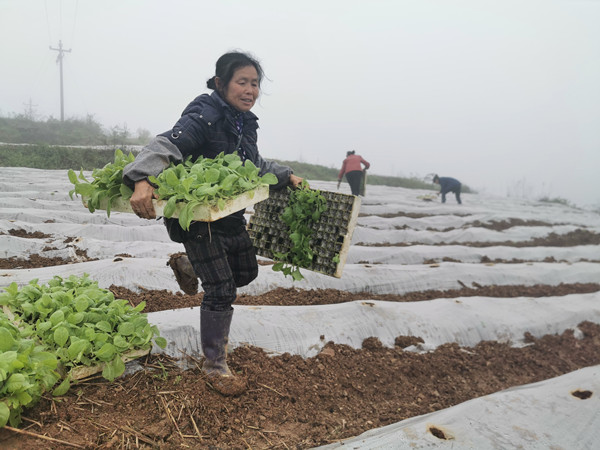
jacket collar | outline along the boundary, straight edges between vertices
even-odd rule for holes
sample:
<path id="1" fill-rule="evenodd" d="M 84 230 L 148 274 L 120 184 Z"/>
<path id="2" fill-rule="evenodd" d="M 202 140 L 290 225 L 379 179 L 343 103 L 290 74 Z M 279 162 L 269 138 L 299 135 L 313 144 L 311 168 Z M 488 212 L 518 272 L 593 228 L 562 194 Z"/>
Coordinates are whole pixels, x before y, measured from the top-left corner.
<path id="1" fill-rule="evenodd" d="M 227 114 L 232 117 L 236 117 L 239 112 L 229 105 L 220 95 L 215 89 L 210 96 L 223 110 L 227 111 Z M 243 113 L 243 117 L 244 121 L 253 120 L 258 120 L 258 118 L 255 114 L 250 111 Z"/>

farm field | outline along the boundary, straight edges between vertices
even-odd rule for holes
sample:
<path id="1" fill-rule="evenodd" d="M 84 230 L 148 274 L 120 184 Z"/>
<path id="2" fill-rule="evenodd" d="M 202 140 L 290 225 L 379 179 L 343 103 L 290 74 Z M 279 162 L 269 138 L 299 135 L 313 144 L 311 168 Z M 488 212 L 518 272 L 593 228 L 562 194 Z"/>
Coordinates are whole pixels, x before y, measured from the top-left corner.
<path id="1" fill-rule="evenodd" d="M 23 285 L 36 278 L 41 284 L 57 276 L 89 274 L 99 285 L 136 305 L 145 300 L 150 322 L 157 325 L 169 344 L 165 350 L 155 348 L 151 356 L 131 365 L 129 374 L 110 383 L 95 377 L 73 387 L 63 398 L 45 397 L 36 407 L 25 411 L 21 431 L 0 430 L 1 448 L 377 448 L 591 448 L 600 438 L 600 225 L 600 214 L 557 204 L 463 193 L 463 204 L 420 201 L 423 191 L 369 185 L 341 279 L 303 270 L 305 279 L 296 283 L 271 270 L 270 261 L 260 257 L 260 275 L 251 285 L 240 289 L 230 335 L 230 368 L 248 379 L 248 392 L 232 399 L 215 393 L 200 373 L 199 310 L 202 294 L 182 295 L 167 263 L 170 254 L 183 251 L 183 245 L 170 242 L 161 221 L 147 221 L 130 214 L 86 211 L 79 199 L 70 200 L 67 172 L 0 167 L 0 291 L 13 282 Z M 312 181 L 312 187 L 334 191 L 335 183 Z"/>

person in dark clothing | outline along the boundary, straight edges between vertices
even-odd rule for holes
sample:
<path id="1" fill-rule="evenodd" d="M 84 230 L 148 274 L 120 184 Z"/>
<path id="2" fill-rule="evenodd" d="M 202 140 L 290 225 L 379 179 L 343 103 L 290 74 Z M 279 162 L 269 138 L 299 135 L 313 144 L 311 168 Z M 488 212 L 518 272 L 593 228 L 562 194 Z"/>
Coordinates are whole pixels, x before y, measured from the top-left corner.
<path id="1" fill-rule="evenodd" d="M 350 186 L 353 195 L 362 195 L 361 190 L 361 186 L 364 174 L 361 164 L 365 166 L 365 172 L 371 165 L 359 155 L 356 155 L 354 150 L 347 152 L 347 155 L 343 162 L 342 167 L 338 175 L 338 189 L 344 174 Z"/>
<path id="2" fill-rule="evenodd" d="M 446 195 L 448 192 L 452 192 L 455 194 L 456 200 L 458 204 L 462 204 L 461 197 L 460 198 L 462 184 L 456 179 L 449 177 L 440 177 L 436 174 L 433 179 L 433 183 L 440 185 L 440 192 L 437 194 L 442 196 L 442 203 L 446 203 Z"/>
<path id="3" fill-rule="evenodd" d="M 123 182 L 135 190 L 129 202 L 134 212 L 140 217 L 150 219 L 157 217 L 151 200 L 157 197 L 147 177 L 158 176 L 171 162 L 179 163 L 191 156 L 194 160 L 200 157 L 213 158 L 222 152 L 229 154 L 236 151 L 243 161 L 249 160 L 260 170 L 260 174 L 273 173 L 279 181 L 273 188 L 282 188 L 289 185 L 296 187 L 304 181 L 293 174 L 290 168 L 261 158 L 257 146 L 258 118 L 250 111 L 259 95 L 263 72 L 259 62 L 246 53 L 233 52 L 222 55 L 217 61 L 215 75 L 206 82 L 212 94 L 203 94 L 194 99 L 184 110 L 180 118 L 172 129 L 155 137 L 123 171 Z M 195 293 L 199 276 L 205 294 L 200 309 L 200 329 L 202 350 L 205 357 L 202 368 L 213 386 L 224 395 L 238 395 L 246 390 L 246 381 L 232 374 L 226 362 L 228 337 L 233 313 L 232 305 L 236 298 L 237 288 L 248 284 L 258 276 L 258 265 L 254 249 L 245 225 L 244 209 L 209 224 L 203 222 L 193 222 L 188 231 L 183 230 L 176 219 L 164 219 L 171 239 L 184 245 L 187 254 L 171 257 L 170 264 L 185 293 Z"/>

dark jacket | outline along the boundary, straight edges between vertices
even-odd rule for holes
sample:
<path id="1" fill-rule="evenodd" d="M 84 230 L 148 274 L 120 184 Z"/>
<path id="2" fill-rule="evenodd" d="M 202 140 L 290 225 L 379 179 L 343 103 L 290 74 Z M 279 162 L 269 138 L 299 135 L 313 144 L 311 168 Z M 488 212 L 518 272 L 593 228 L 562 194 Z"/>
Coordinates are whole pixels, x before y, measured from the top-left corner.
<path id="1" fill-rule="evenodd" d="M 440 194 L 445 194 L 449 192 L 456 192 L 456 191 L 460 192 L 461 188 L 461 183 L 457 180 L 453 178 L 449 177 L 439 177 L 440 189 Z"/>
<path id="2" fill-rule="evenodd" d="M 133 189 L 135 182 L 145 179 L 150 175 L 157 176 L 172 162 L 177 164 L 190 156 L 195 159 L 201 155 L 208 158 L 213 158 L 223 151 L 227 154 L 236 152 L 240 136 L 235 125 L 235 112 L 215 90 L 212 94 L 203 94 L 194 99 L 184 110 L 181 117 L 172 129 L 155 137 L 139 154 L 133 163 L 126 166 L 123 172 L 123 182 Z M 244 112 L 243 117 L 243 129 L 240 147 L 244 150 L 247 159 L 251 160 L 260 170 L 260 175 L 273 172 L 279 183 L 272 188 L 277 189 L 287 186 L 291 172 L 291 168 L 263 159 L 258 152 L 257 141 L 258 118 L 251 112 Z M 222 225 L 234 223 L 245 224 L 243 210 L 213 223 L 217 229 Z"/>

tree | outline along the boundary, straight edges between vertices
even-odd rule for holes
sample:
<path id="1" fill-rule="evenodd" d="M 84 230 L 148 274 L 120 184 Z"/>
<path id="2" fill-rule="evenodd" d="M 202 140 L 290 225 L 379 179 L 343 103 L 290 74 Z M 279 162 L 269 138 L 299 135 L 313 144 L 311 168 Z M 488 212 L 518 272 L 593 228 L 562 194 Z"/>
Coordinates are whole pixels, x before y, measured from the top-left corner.
<path id="1" fill-rule="evenodd" d="M 151 140 L 152 135 L 150 131 L 144 128 L 138 128 L 137 131 L 137 139 L 140 144 L 144 144 Z"/>

